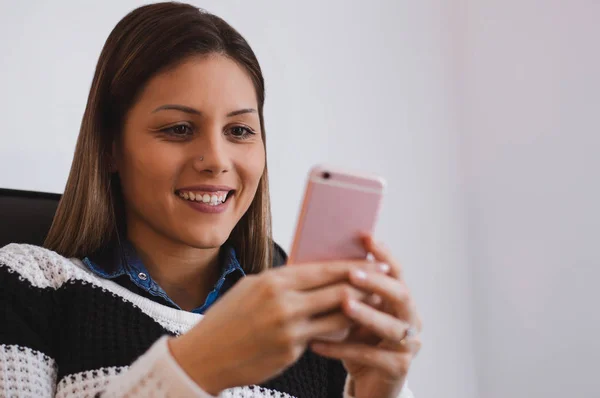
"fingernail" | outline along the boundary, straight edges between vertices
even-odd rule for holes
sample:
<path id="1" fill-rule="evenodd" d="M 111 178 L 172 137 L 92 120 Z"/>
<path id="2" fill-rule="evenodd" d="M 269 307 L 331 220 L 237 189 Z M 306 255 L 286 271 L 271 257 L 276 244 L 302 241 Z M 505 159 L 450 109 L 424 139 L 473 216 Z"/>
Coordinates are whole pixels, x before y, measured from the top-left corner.
<path id="1" fill-rule="evenodd" d="M 358 280 L 362 281 L 366 280 L 367 276 L 367 275 L 364 271 L 360 270 L 354 270 L 353 272 L 353 276 Z"/>
<path id="2" fill-rule="evenodd" d="M 369 304 L 376 306 L 380 305 L 382 302 L 382 297 L 376 294 L 374 294 L 369 297 Z"/>
<path id="3" fill-rule="evenodd" d="M 355 312 L 356 311 L 358 306 L 356 301 L 352 299 L 348 301 L 348 307 L 351 312 Z"/>
<path id="4" fill-rule="evenodd" d="M 378 266 L 379 271 L 386 273 L 390 271 L 390 266 L 388 264 L 384 263 L 379 263 Z"/>

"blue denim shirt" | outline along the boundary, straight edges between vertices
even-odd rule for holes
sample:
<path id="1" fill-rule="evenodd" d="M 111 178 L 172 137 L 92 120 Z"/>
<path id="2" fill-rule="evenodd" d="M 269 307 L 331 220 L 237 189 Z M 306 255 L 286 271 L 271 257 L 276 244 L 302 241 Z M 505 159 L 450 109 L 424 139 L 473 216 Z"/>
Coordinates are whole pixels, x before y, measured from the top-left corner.
<path id="1" fill-rule="evenodd" d="M 125 242 L 121 245 L 122 251 L 117 247 L 110 249 L 109 255 L 85 257 L 82 261 L 94 274 L 106 279 L 113 279 L 117 283 L 125 277 L 144 292 L 156 297 L 162 298 L 168 305 L 181 309 L 152 278 L 130 242 Z M 231 247 L 224 247 L 220 257 L 222 268 L 220 276 L 213 289 L 208 295 L 203 305 L 192 310 L 192 312 L 202 314 L 224 294 L 226 290 L 230 287 L 245 274 L 237 259 L 235 250 Z"/>

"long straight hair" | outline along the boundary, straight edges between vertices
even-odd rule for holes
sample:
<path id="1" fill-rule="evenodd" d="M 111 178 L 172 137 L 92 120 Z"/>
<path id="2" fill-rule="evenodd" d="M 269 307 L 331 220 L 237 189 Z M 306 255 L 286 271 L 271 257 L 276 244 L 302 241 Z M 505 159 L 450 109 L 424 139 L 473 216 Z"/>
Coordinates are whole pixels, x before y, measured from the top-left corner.
<path id="1" fill-rule="evenodd" d="M 83 117 L 72 164 L 65 189 L 44 246 L 70 258 L 89 255 L 109 244 L 117 241 L 125 229 L 124 205 L 118 176 L 110 171 L 110 155 L 113 143 L 120 138 L 125 117 L 149 79 L 160 72 L 177 65 L 190 56 L 221 54 L 237 62 L 249 74 L 256 92 L 262 139 L 266 149 L 266 142 L 263 113 L 265 93 L 263 76 L 256 56 L 244 38 L 223 19 L 188 4 L 169 2 L 142 6 L 129 13 L 112 30 L 100 54 Z M 236 250 L 241 264 L 247 273 L 256 273 L 271 266 L 273 245 L 271 233 L 271 219 L 267 169 L 265 161 L 265 169 L 250 207 L 232 231 L 229 240 Z"/>

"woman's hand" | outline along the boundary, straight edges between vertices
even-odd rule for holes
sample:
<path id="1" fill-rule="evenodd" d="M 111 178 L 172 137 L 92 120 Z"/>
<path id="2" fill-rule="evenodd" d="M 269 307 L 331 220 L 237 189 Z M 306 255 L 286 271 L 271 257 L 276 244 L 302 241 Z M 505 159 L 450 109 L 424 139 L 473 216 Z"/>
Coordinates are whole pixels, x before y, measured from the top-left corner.
<path id="1" fill-rule="evenodd" d="M 371 306 L 349 297 L 343 304 L 344 313 L 358 325 L 344 342 L 336 343 L 315 342 L 311 344 L 311 349 L 321 355 L 342 360 L 350 376 L 350 394 L 357 398 L 377 397 L 386 398 L 394 398 L 398 396 L 404 384 L 411 362 L 420 349 L 421 344 L 417 334 L 421 329 L 421 323 L 410 294 L 402 278 L 400 265 L 393 259 L 388 251 L 373 242 L 369 236 L 365 241 L 365 246 L 377 262 L 388 264 L 390 268 L 388 275 L 368 271 L 352 270 L 350 279 L 353 285 L 365 292 L 371 293 Z"/>
<path id="2" fill-rule="evenodd" d="M 352 322 L 340 310 L 342 303 L 349 298 L 359 301 L 365 299 L 367 295 L 349 284 L 348 278 L 351 271 L 361 270 L 371 275 L 377 270 L 376 264 L 364 261 L 356 262 L 293 265 L 270 270 L 257 275 L 249 275 L 240 281 L 208 311 L 203 319 L 187 333 L 170 341 L 169 346 L 175 359 L 195 382 L 209 394 L 216 395 L 222 390 L 236 386 L 258 384 L 276 375 L 298 360 L 309 344 L 315 337 L 341 331 L 350 327 Z"/>

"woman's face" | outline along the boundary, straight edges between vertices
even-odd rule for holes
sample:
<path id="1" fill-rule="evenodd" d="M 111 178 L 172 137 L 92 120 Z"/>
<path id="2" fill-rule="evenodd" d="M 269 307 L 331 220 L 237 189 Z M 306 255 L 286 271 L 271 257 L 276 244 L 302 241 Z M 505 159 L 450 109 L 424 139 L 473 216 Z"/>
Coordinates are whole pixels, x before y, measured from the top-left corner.
<path id="1" fill-rule="evenodd" d="M 196 248 L 216 248 L 223 244 L 252 202 L 265 167 L 265 151 L 261 136 L 256 93 L 251 80 L 243 68 L 225 56 L 212 55 L 201 57 L 192 57 L 176 67 L 155 76 L 148 82 L 137 101 L 127 114 L 121 142 L 115 145 L 114 155 L 116 167 L 121 180 L 127 215 L 128 234 L 138 237 L 151 235 Z"/>

